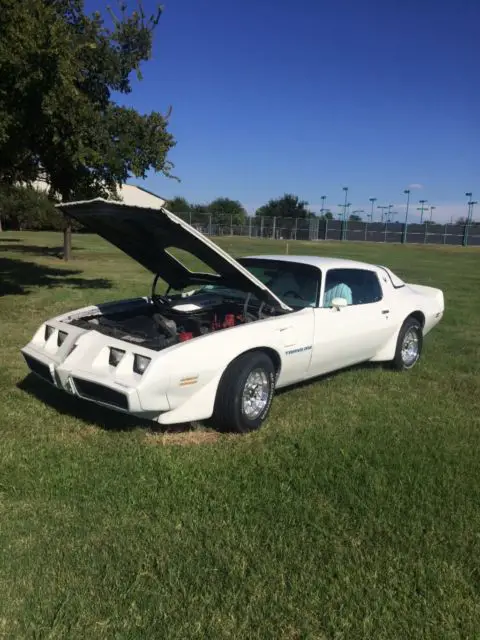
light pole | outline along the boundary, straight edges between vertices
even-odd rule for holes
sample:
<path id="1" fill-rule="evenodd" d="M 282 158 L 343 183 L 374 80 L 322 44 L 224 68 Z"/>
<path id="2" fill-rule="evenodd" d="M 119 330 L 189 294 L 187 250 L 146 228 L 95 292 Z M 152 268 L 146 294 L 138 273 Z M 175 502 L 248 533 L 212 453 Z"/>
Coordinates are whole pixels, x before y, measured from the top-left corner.
<path id="1" fill-rule="evenodd" d="M 424 222 L 423 221 L 424 210 L 428 208 L 424 206 L 427 201 L 428 200 L 419 200 L 419 202 L 421 206 L 416 208 L 421 212 L 421 218 L 420 223 Z"/>
<path id="2" fill-rule="evenodd" d="M 391 209 L 392 209 L 394 205 L 390 204 L 389 206 L 388 204 L 388 211 L 387 218 L 387 222 L 390 222 L 391 213 Z"/>
<path id="3" fill-rule="evenodd" d="M 381 222 L 383 222 L 385 213 L 384 214 L 385 209 L 388 209 L 388 206 L 377 206 L 381 211 Z"/>
<path id="4" fill-rule="evenodd" d="M 408 218 L 409 211 L 410 189 L 405 189 L 403 193 L 407 195 L 406 209 L 404 225 L 403 233 L 402 238 L 402 243 L 406 243 L 407 241 Z"/>
<path id="5" fill-rule="evenodd" d="M 366 217 L 370 217 L 370 221 L 373 221 L 374 213 L 374 204 L 377 200 L 376 196 L 371 198 L 369 198 L 369 200 L 371 204 L 371 213 Z"/>
<path id="6" fill-rule="evenodd" d="M 320 214 L 323 216 L 325 205 L 326 200 L 327 196 L 326 195 L 322 195 L 324 196 L 321 196 L 322 205 L 321 206 Z"/>
<path id="7" fill-rule="evenodd" d="M 469 228 L 472 222 L 473 218 L 473 213 L 474 207 L 477 203 L 477 201 L 473 201 L 473 193 L 468 191 L 465 195 L 469 198 L 467 205 L 468 207 L 467 212 L 467 219 L 466 224 L 464 230 L 463 246 L 467 246 L 468 242 L 468 238 Z"/>
<path id="8" fill-rule="evenodd" d="M 345 192 L 344 211 L 344 219 L 346 219 L 347 206 L 348 192 L 349 187 L 343 187 L 343 191 Z"/>
<path id="9" fill-rule="evenodd" d="M 436 208 L 436 206 L 431 205 L 430 208 L 430 213 L 429 222 L 432 223 L 432 220 L 433 212 Z"/>
<path id="10" fill-rule="evenodd" d="M 472 204 L 471 204 L 473 197 L 473 193 L 471 192 L 466 192 L 465 196 L 467 196 L 469 200 L 467 203 L 467 224 L 469 224 L 472 216 Z"/>
<path id="11" fill-rule="evenodd" d="M 348 196 L 348 187 L 343 187 L 343 191 L 345 192 L 344 211 L 342 230 L 342 240 L 346 240 L 346 229 L 347 211 L 347 207 L 351 205 L 347 204 Z"/>

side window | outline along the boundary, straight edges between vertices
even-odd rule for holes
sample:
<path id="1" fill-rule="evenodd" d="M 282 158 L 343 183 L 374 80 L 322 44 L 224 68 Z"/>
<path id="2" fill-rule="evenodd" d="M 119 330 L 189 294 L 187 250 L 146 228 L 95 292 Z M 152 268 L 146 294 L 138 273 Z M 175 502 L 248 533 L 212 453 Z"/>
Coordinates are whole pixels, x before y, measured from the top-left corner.
<path id="1" fill-rule="evenodd" d="M 357 305 L 374 303 L 380 301 L 383 297 L 380 283 L 375 272 L 361 269 L 332 269 L 327 272 L 326 276 L 323 306 L 330 307 L 333 299 L 337 297 L 345 298 L 349 305 Z"/>
<path id="2" fill-rule="evenodd" d="M 244 266 L 257 278 L 263 283 L 278 297 L 284 302 L 293 308 L 314 307 L 319 304 L 319 300 L 321 276 L 321 271 L 315 266 L 290 261 L 274 260 L 263 260 L 259 258 L 240 258 L 239 262 Z"/>

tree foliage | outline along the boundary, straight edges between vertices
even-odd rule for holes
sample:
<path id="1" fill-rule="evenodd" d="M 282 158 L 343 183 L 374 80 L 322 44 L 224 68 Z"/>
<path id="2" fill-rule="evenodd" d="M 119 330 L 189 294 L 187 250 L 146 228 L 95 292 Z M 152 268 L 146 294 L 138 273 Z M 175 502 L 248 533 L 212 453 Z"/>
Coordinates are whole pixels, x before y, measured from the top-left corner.
<path id="1" fill-rule="evenodd" d="M 219 197 L 206 204 L 198 204 L 190 203 L 183 197 L 177 196 L 167 202 L 166 207 L 173 213 L 179 214 L 185 219 L 193 223 L 205 223 L 206 219 L 206 215 L 211 214 L 213 223 L 223 225 L 239 225 L 244 224 L 247 214 L 246 210 L 239 201 L 224 197 Z"/>
<path id="2" fill-rule="evenodd" d="M 255 211 L 255 216 L 290 218 L 308 218 L 314 215 L 311 211 L 307 209 L 308 202 L 299 199 L 299 197 L 295 195 L 286 193 L 280 198 L 268 200 L 270 201 Z"/>
<path id="3" fill-rule="evenodd" d="M 215 218 L 217 224 L 227 225 L 231 224 L 235 225 L 239 225 L 243 224 L 247 215 L 246 211 L 239 201 L 233 200 L 225 197 L 221 197 L 212 201 L 208 206 L 208 210 Z"/>
<path id="4" fill-rule="evenodd" d="M 178 196 L 166 202 L 166 208 L 173 213 L 178 214 L 185 214 L 191 212 L 191 206 L 189 202 L 183 197 Z"/>
<path id="5" fill-rule="evenodd" d="M 125 182 L 129 176 L 144 177 L 149 169 L 171 175 L 172 164 L 167 160 L 167 154 L 175 143 L 167 128 L 167 118 L 159 113 L 141 114 L 114 101 L 113 92 L 127 94 L 132 90 L 131 75 L 135 71 L 140 78 L 140 64 L 150 58 L 153 33 L 161 14 L 160 10 L 147 18 L 140 7 L 129 15 L 123 3 L 119 8 L 119 15 L 111 14 L 110 27 L 99 11 L 89 16 L 85 14 L 83 0 L 3 0 L 0 15 L 0 185 L 34 181 L 41 174 L 46 176 L 54 193 L 65 199 L 110 193 L 114 194 L 117 185 Z"/>
<path id="6" fill-rule="evenodd" d="M 54 203 L 46 194 L 32 188 L 6 185 L 0 185 L 0 229 L 4 228 L 16 230 L 28 229 L 35 230 L 62 230 L 64 222 L 63 217 L 56 208 Z"/>

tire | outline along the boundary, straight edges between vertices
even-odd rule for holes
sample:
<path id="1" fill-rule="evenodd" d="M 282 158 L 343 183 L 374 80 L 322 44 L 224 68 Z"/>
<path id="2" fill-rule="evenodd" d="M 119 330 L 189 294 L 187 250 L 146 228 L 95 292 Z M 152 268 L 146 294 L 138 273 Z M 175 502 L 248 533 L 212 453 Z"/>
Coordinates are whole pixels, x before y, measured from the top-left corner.
<path id="1" fill-rule="evenodd" d="M 269 356 L 261 351 L 254 351 L 240 356 L 229 364 L 219 383 L 212 420 L 215 426 L 224 431 L 233 431 L 245 433 L 259 429 L 269 412 L 275 388 L 276 374 L 275 368 Z"/>
<path id="2" fill-rule="evenodd" d="M 398 336 L 395 356 L 391 364 L 394 369 L 398 371 L 405 371 L 413 368 L 420 358 L 423 345 L 423 333 L 421 323 L 416 319 L 412 317 L 408 317 L 403 324 Z"/>

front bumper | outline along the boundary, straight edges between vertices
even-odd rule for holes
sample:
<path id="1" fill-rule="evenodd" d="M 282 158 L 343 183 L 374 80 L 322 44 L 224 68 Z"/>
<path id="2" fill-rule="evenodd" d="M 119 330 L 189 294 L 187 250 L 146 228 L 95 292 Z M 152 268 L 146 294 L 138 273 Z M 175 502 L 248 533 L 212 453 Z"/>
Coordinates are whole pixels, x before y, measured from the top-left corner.
<path id="1" fill-rule="evenodd" d="M 21 350 L 30 371 L 40 378 L 58 389 L 85 400 L 122 412 L 150 419 L 156 419 L 161 413 L 170 410 L 168 400 L 165 393 L 157 393 L 155 399 L 155 407 L 150 406 L 148 412 L 143 409 L 141 402 L 141 396 L 137 387 L 114 381 L 79 368 L 68 362 L 69 358 L 62 362 L 57 362 L 51 357 L 29 345 Z"/>

